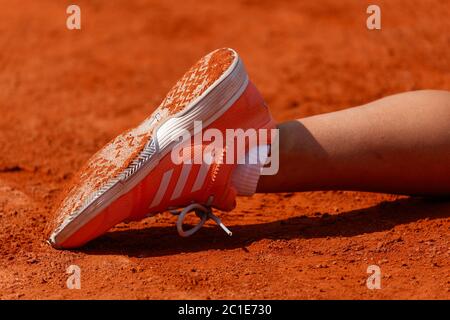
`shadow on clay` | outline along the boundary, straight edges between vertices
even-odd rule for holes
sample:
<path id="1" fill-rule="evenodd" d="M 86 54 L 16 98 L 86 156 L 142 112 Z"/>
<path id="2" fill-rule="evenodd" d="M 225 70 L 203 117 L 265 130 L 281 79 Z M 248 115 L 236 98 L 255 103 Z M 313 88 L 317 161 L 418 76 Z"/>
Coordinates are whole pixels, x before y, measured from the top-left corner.
<path id="1" fill-rule="evenodd" d="M 120 230 L 110 232 L 88 244 L 81 251 L 87 254 L 100 255 L 124 255 L 141 258 L 163 256 L 212 250 L 227 250 L 239 248 L 244 249 L 252 243 L 264 239 L 304 239 L 334 237 L 351 237 L 364 234 L 390 230 L 396 226 L 413 222 L 424 219 L 434 219 L 450 217 L 450 201 L 442 199 L 405 198 L 389 202 L 382 202 L 372 207 L 344 212 L 336 215 L 304 216 L 299 211 L 299 216 L 267 223 L 240 225 L 229 225 L 234 235 L 229 238 L 219 227 L 210 225 L 206 226 L 190 238 L 182 238 L 177 234 L 175 226 L 159 227 L 152 227 L 136 230 Z"/>

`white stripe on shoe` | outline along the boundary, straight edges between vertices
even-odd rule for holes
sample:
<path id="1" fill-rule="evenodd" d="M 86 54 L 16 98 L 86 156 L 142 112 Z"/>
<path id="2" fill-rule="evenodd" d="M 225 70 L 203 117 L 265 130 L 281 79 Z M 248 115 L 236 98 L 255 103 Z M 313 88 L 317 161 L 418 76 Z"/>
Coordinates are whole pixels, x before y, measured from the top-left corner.
<path id="1" fill-rule="evenodd" d="M 159 187 L 151 204 L 148 208 L 152 208 L 160 204 L 166 192 L 172 178 L 173 173 L 174 169 L 170 169 L 164 173 Z M 175 200 L 181 196 L 186 184 L 193 165 L 191 164 L 183 164 L 183 166 L 179 177 L 178 178 L 177 183 L 171 196 L 170 200 Z M 213 160 L 209 159 L 210 163 L 203 161 L 197 174 L 195 181 L 191 190 L 193 192 L 200 190 L 203 186 L 210 168 Z M 206 155 L 211 158 L 210 154 Z"/>
<path id="2" fill-rule="evenodd" d="M 160 204 L 166 192 L 172 176 L 174 169 L 165 172 L 163 176 L 158 190 L 150 206 L 150 208 L 154 207 Z"/>
<path id="3" fill-rule="evenodd" d="M 170 199 L 171 200 L 178 199 L 176 198 L 180 197 L 187 181 L 190 172 L 192 167 L 192 164 L 183 164 L 183 167 L 175 188 Z"/>
<path id="4" fill-rule="evenodd" d="M 194 192 L 200 190 L 204 184 L 211 165 L 211 163 L 209 164 L 204 161 L 203 161 L 199 170 L 195 181 L 193 186 L 191 190 L 191 192 Z"/>

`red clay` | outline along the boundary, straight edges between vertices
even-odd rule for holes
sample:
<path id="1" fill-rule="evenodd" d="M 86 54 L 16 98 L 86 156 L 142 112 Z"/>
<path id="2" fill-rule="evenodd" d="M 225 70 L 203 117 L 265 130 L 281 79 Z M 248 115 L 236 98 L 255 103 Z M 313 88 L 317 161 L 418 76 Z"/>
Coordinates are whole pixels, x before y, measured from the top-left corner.
<path id="1" fill-rule="evenodd" d="M 0 297 L 4 299 L 81 298 L 275 298 L 279 299 L 402 298 L 450 298 L 449 264 L 450 246 L 450 202 L 389 195 L 351 192 L 325 192 L 262 195 L 239 199 L 237 210 L 220 216 L 233 232 L 231 239 L 212 223 L 191 238 L 181 239 L 175 229 L 175 217 L 165 214 L 127 225 L 121 224 L 80 251 L 57 251 L 45 243 L 45 229 L 64 189 L 75 172 L 101 147 L 122 131 L 138 124 L 157 107 L 178 78 L 200 57 L 217 48 L 230 46 L 239 52 L 253 81 L 259 88 L 278 121 L 347 108 L 397 92 L 426 88 L 450 90 L 450 57 L 448 53 L 450 22 L 444 14 L 450 10 L 449 3 L 438 1 L 378 1 L 382 10 L 382 31 L 368 31 L 365 24 L 368 1 L 300 1 L 296 3 L 267 1 L 207 1 L 132 1 L 116 2 L 78 1 L 82 11 L 82 31 L 68 31 L 65 26 L 67 3 L 43 0 L 38 2 L 29 0 L 13 5 L 4 1 L 0 16 L 0 112 Z M 72 264 L 80 265 L 82 274 L 81 290 L 66 289 L 66 268 Z M 366 269 L 369 264 L 380 265 L 382 276 L 382 290 L 368 290 Z"/>

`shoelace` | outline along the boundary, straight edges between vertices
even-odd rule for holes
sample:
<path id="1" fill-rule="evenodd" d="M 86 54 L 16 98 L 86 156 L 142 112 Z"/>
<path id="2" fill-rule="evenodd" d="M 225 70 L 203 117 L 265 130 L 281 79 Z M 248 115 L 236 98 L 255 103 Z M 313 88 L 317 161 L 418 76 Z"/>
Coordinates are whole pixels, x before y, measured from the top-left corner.
<path id="1" fill-rule="evenodd" d="M 230 236 L 232 236 L 232 232 L 222 223 L 221 219 L 212 213 L 211 207 L 202 205 L 197 203 L 193 203 L 179 211 L 174 210 L 170 211 L 173 215 L 178 215 L 177 223 L 176 224 L 179 235 L 183 237 L 189 237 L 200 229 L 208 219 L 211 219 L 218 225 Z M 199 223 L 194 227 L 184 232 L 182 225 L 185 218 L 188 213 L 192 212 L 193 210 L 197 216 L 201 219 Z"/>

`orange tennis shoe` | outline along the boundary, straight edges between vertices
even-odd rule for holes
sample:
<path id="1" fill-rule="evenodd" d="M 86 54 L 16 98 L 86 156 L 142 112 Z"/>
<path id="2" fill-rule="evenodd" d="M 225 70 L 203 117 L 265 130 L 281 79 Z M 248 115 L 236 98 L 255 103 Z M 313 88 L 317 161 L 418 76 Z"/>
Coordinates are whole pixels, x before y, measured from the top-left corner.
<path id="1" fill-rule="evenodd" d="M 211 208 L 227 211 L 234 209 L 236 194 L 253 194 L 265 157 L 260 155 L 257 161 L 243 170 L 237 170 L 241 164 L 254 156 L 251 133 L 256 133 L 259 151 L 264 150 L 266 157 L 273 135 L 263 132 L 275 128 L 275 124 L 266 105 L 255 87 L 249 80 L 240 57 L 233 49 L 223 48 L 208 54 L 195 64 L 176 84 L 153 114 L 136 127 L 121 134 L 94 155 L 76 176 L 72 185 L 57 211 L 49 241 L 56 248 L 76 248 L 103 234 L 116 224 L 128 220 L 136 220 L 168 210 L 179 215 L 177 229 L 181 236 L 189 236 L 195 232 L 210 218 L 217 222 L 227 233 L 232 234 L 212 212 Z M 182 223 L 186 214 L 193 211 L 200 217 L 200 223 L 188 231 L 183 230 Z"/>

